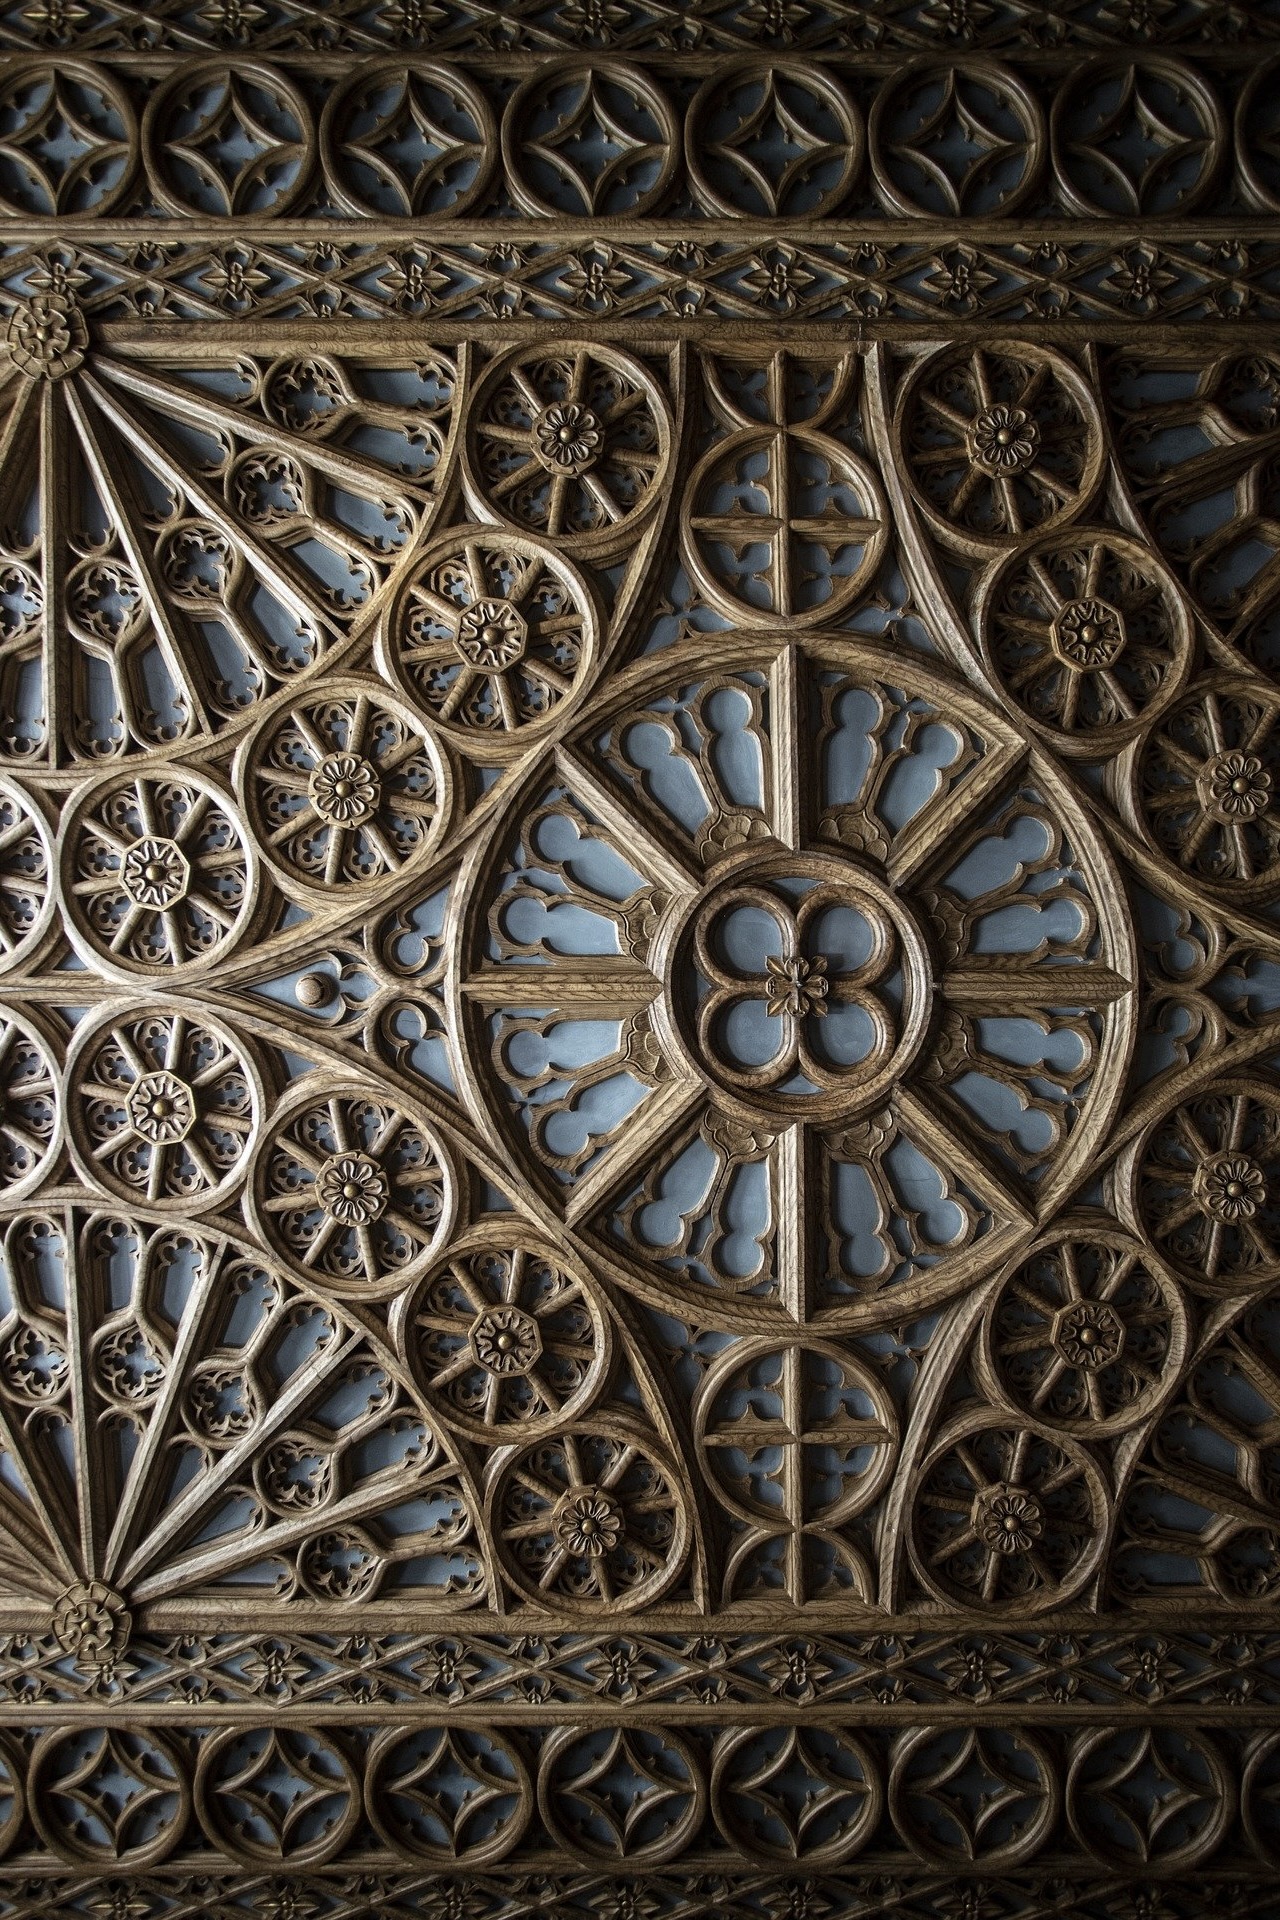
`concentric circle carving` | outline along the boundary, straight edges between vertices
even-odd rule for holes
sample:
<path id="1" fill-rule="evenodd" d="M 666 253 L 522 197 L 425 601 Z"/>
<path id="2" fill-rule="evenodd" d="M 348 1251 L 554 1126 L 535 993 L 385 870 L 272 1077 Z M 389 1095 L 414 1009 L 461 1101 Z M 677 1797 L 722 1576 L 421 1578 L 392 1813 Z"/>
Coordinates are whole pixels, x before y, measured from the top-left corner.
<path id="1" fill-rule="evenodd" d="M 900 1838 L 933 1867 L 994 1872 L 1019 1866 L 1031 1860 L 1051 1837 L 1059 1815 L 1061 1795 L 1057 1769 L 1045 1743 L 1026 1727 L 924 1727 L 907 1731 L 895 1746 L 887 1796 L 891 1818 Z"/>
<path id="2" fill-rule="evenodd" d="M 264 1089 L 248 1047 L 214 1016 L 167 1007 L 148 1013 L 109 1006 L 78 1025 L 67 1061 L 69 1141 L 79 1171 L 90 1187 L 167 1212 L 204 1211 L 228 1199 L 243 1177 L 263 1111 Z"/>
<path id="3" fill-rule="evenodd" d="M 1157 214 L 1188 214 L 1205 199 L 1225 157 L 1229 137 L 1218 98 L 1207 77 L 1183 62 L 1152 52 L 1133 57 L 1119 53 L 1077 63 L 1057 90 L 1050 112 L 1050 136 L 1056 179 L 1071 210 L 1086 216 L 1120 218 Z"/>
<path id="4" fill-rule="evenodd" d="M 399 1311 L 399 1339 L 429 1405 L 446 1424 L 490 1445 L 550 1428 L 579 1416 L 594 1397 L 607 1369 L 611 1347 L 609 1328 L 597 1289 L 580 1263 L 532 1234 L 485 1228 L 455 1243 L 439 1266 L 421 1281 Z"/>
<path id="5" fill-rule="evenodd" d="M 682 922 L 667 929 L 662 950 L 670 986 L 659 1012 L 660 1029 L 714 1091 L 751 1120 L 832 1119 L 872 1105 L 907 1070 L 922 1044 L 929 1017 L 930 967 L 925 943 L 907 908 L 875 875 L 852 860 L 821 854 L 751 853 L 691 901 Z M 763 923 L 767 949 L 761 962 L 752 937 Z"/>
<path id="6" fill-rule="evenodd" d="M 308 108 L 299 90 L 276 68 L 259 61 L 230 61 L 215 58 L 185 63 L 149 97 L 141 122 L 142 146 L 152 189 L 170 214 L 201 217 L 279 215 L 293 205 L 305 186 L 314 157 L 315 137 Z"/>
<path id="7" fill-rule="evenodd" d="M 376 682 L 352 679 L 328 683 L 323 693 L 296 705 L 250 736 L 236 771 L 245 809 L 266 857 L 288 887 L 330 894 L 354 886 L 368 888 L 420 865 L 450 823 L 453 777 L 447 759 L 411 712 Z"/>
<path id="8" fill-rule="evenodd" d="M 86 790 L 64 820 L 59 841 L 61 891 L 72 940 L 87 963 L 120 978 L 148 977 L 162 984 L 179 972 L 204 971 L 227 958 L 251 928 L 257 903 L 257 851 L 231 798 L 210 778 L 185 768 L 166 774 L 116 774 Z"/>
<path id="9" fill-rule="evenodd" d="M 448 1232 L 456 1203 L 455 1176 L 446 1150 L 436 1134 L 398 1102 L 354 1083 L 310 1091 L 305 1086 L 277 1111 L 257 1153 L 250 1202 L 254 1221 L 264 1241 L 299 1277 L 340 1296 L 376 1299 L 396 1294 L 423 1268 Z"/>
<path id="10" fill-rule="evenodd" d="M 522 750 L 533 731 L 573 695 L 594 664 L 599 618 L 592 591 L 576 568 L 554 549 L 528 537 L 477 527 L 452 530 L 428 546 L 394 602 L 379 634 L 380 663 L 412 700 L 429 713 L 443 734 L 468 752 L 508 757 Z"/>
<path id="11" fill-rule="evenodd" d="M 1097 403 L 1071 361 L 1053 350 L 1020 342 L 987 346 L 951 346 L 927 358 L 914 370 L 900 394 L 893 427 L 895 452 L 914 498 L 939 538 L 976 556 L 1011 548 L 1029 534 L 1047 533 L 1081 516 L 1094 498 L 1104 470 L 1105 454 Z"/>
<path id="12" fill-rule="evenodd" d="M 479 385 L 472 405 L 467 443 L 467 473 L 481 509 L 556 544 L 565 553 L 607 555 L 624 548 L 658 503 L 671 456 L 672 424 L 669 406 L 655 377 L 633 357 L 606 346 L 581 346 L 566 354 L 523 348 L 496 361 Z"/>

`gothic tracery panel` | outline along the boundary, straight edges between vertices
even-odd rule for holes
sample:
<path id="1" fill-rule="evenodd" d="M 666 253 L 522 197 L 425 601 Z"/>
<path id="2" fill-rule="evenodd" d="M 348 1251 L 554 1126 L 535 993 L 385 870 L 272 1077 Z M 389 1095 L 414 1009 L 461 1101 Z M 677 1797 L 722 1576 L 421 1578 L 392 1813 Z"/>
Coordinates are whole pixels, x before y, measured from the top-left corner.
<path id="1" fill-rule="evenodd" d="M 331 5 L 39 0 L 0 16 L 0 1916 L 704 1920 L 1176 1920 L 1272 1914 L 1280 1837 L 1280 422 L 1280 12 L 1203 0 L 930 0 Z"/>

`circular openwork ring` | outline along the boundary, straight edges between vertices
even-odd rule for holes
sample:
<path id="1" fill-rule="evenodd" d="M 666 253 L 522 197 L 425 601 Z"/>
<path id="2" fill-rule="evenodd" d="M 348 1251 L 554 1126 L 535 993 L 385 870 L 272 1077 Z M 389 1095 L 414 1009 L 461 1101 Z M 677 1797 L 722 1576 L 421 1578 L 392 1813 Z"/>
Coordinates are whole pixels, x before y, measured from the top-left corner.
<path id="1" fill-rule="evenodd" d="M 478 510 L 555 542 L 559 551 L 599 557 L 624 549 L 659 502 L 670 461 L 673 430 L 669 406 L 657 381 L 639 361 L 608 346 L 592 343 L 566 352 L 524 347 L 494 362 L 477 389 L 470 408 L 464 454 L 467 484 Z"/>
<path id="2" fill-rule="evenodd" d="M 538 1758 L 538 1802 L 540 1814 L 555 1844 L 571 1859 L 599 1868 L 603 1864 L 654 1867 L 674 1860 L 697 1834 L 706 1813 L 707 1792 L 703 1765 L 687 1743 L 671 1728 L 565 1726 L 552 1731 Z M 597 1783 L 604 1779 L 618 1782 L 618 1796 L 600 1793 Z"/>
<path id="3" fill-rule="evenodd" d="M 142 149 L 152 189 L 170 213 L 202 216 L 280 215 L 293 205 L 305 187 L 314 159 L 315 137 L 310 110 L 299 91 L 277 69 L 260 62 L 213 58 L 184 64 L 150 96 L 142 118 Z"/>
<path id="4" fill-rule="evenodd" d="M 702 85 L 689 108 L 685 130 L 686 165 L 696 194 L 706 210 L 731 217 L 811 218 L 832 213 L 847 194 L 861 163 L 865 138 L 857 108 L 835 78 L 819 66 L 771 59 L 767 65 L 748 59 L 720 68 Z"/>
<path id="5" fill-rule="evenodd" d="M 572 1425 L 543 1440 L 510 1449 L 497 1470 L 489 1494 L 489 1525 L 506 1578 L 528 1602 L 590 1618 L 628 1613 L 651 1604 L 676 1582 L 690 1548 L 690 1522 L 682 1476 L 648 1431 L 616 1418 Z"/>
<path id="6" fill-rule="evenodd" d="M 237 759 L 236 780 L 246 814 L 268 861 L 290 891 L 330 896 L 356 886 L 366 891 L 422 865 L 445 830 L 452 812 L 453 782 L 449 761 L 413 714 L 375 679 L 326 680 L 323 691 L 299 701 L 250 734 Z"/>
<path id="7" fill-rule="evenodd" d="M 889 1811 L 895 1828 L 911 1851 L 939 1868 L 976 1868 L 992 1872 L 1026 1864 L 1051 1837 L 1058 1818 L 1060 1791 L 1057 1768 L 1047 1747 L 1027 1728 L 965 1727 L 917 1727 L 895 1744 L 889 1783 Z"/>
<path id="8" fill-rule="evenodd" d="M 49 830 L 36 802 L 14 780 L 0 777 L 0 974 L 22 963 L 39 943 L 47 929 L 55 909 L 54 864 Z"/>
<path id="9" fill-rule="evenodd" d="M 312 1728 L 262 1726 L 224 1729 L 202 1744 L 194 1785 L 195 1814 L 208 1838 L 234 1860 L 253 1866 L 272 1865 L 290 1868 L 319 1865 L 339 1853 L 356 1827 L 363 1806 L 359 1783 L 353 1764 L 332 1733 L 319 1734 Z"/>
<path id="10" fill-rule="evenodd" d="M 1188 214 L 1200 205 L 1212 187 L 1228 150 L 1228 130 L 1217 96 L 1201 72 L 1185 62 L 1157 54 L 1144 54 L 1136 59 L 1124 53 L 1104 56 L 1071 67 L 1057 90 L 1050 110 L 1050 142 L 1056 185 L 1073 213 L 1108 218 L 1157 214 Z"/>
<path id="11" fill-rule="evenodd" d="M 805 1870 L 836 1866 L 854 1857 L 874 1834 L 884 1806 L 883 1786 L 875 1758 L 864 1743 L 845 1729 L 786 1725 L 771 1728 L 745 1727 L 721 1737 L 715 1747 L 709 1795 L 714 1819 L 725 1839 L 752 1862 L 777 1869 L 779 1865 Z"/>
<path id="12" fill-rule="evenodd" d="M 230 796 L 208 776 L 177 766 L 162 773 L 116 772 L 88 786 L 65 817 L 59 835 L 59 886 L 70 939 L 88 966 L 113 978 L 147 978 L 163 986 L 177 974 L 202 973 L 225 960 L 251 929 L 259 903 L 256 849 Z"/>
<path id="13" fill-rule="evenodd" d="M 1027 1417 L 1087 1440 L 1105 1438 L 1137 1424 L 1157 1405 L 1177 1377 L 1187 1349 L 1190 1328 L 1180 1290 L 1164 1268 L 1145 1254 L 1141 1244 L 1114 1228 L 1079 1222 L 1057 1228 L 1011 1262 L 982 1321 L 981 1364 L 994 1393 Z"/>
<path id="14" fill-rule="evenodd" d="M 1130 1214 L 1157 1252 L 1182 1279 L 1210 1292 L 1241 1292 L 1280 1277 L 1280 1085 L 1268 1077 L 1257 1075 L 1219 1080 L 1175 1102 L 1148 1126 L 1133 1148 L 1128 1200 Z"/>
<path id="15" fill-rule="evenodd" d="M 614 61 L 598 68 L 585 60 L 570 59 L 539 67 L 509 99 L 502 119 L 501 148 L 506 177 L 520 206 L 533 216 L 600 215 L 635 218 L 654 211 L 666 194 L 678 164 L 680 145 L 677 123 L 665 94 L 639 69 Z M 595 125 L 604 132 L 603 158 L 591 133 Z"/>
<path id="16" fill-rule="evenodd" d="M 1201 1729 L 1128 1726 L 1114 1729 L 1102 1728 L 1082 1734 L 1074 1748 L 1066 1781 L 1066 1817 L 1077 1843 L 1112 1870 L 1137 1872 L 1186 1870 L 1207 1859 L 1224 1837 L 1236 1814 L 1236 1791 L 1232 1772 L 1212 1737 Z M 1152 1820 L 1150 1804 L 1167 1806 L 1176 1795 L 1177 1819 Z M 1141 1779 L 1147 1787 L 1141 1796 L 1116 1794 L 1117 1783 Z"/>
<path id="17" fill-rule="evenodd" d="M 1194 623 L 1174 576 L 1143 543 L 1110 527 L 1080 526 L 1043 534 L 994 564 L 979 586 L 973 614 L 987 671 L 1035 730 L 1065 754 L 1107 756 L 1167 710 L 1185 683 L 1193 662 Z"/>
<path id="18" fill-rule="evenodd" d="M 1028 1423 L 1006 1420 L 982 1407 L 957 1417 L 943 1430 L 920 1470 L 911 1499 L 911 1558 L 919 1579 L 940 1601 L 1000 1614 L 1033 1614 L 1064 1602 L 1085 1588 L 1096 1571 L 1106 1540 L 1110 1494 L 1094 1458 L 1071 1438 Z"/>
<path id="19" fill-rule="evenodd" d="M 752 1122 L 825 1121 L 868 1108 L 900 1078 L 924 1039 L 930 1015 L 930 966 L 923 938 L 897 894 L 851 858 L 817 853 L 774 853 L 749 856 L 682 907 L 661 933 L 656 965 L 671 985 L 655 1011 L 659 1033 L 718 1096 Z"/>
<path id="20" fill-rule="evenodd" d="M 929 356 L 916 367 L 900 393 L 893 424 L 894 452 L 916 502 L 941 540 L 977 558 L 1007 549 L 1032 534 L 1059 528 L 1086 511 L 1105 470 L 1105 444 L 1097 404 L 1081 375 L 1064 355 L 1032 343 L 1003 341 L 996 346 L 956 345 Z"/>
<path id="21" fill-rule="evenodd" d="M 1280 155 L 1277 146 L 1280 119 L 1275 108 L 1280 93 L 1280 54 L 1254 67 L 1238 99 L 1235 117 L 1235 162 L 1247 194 L 1254 205 L 1268 212 L 1280 211 Z"/>
<path id="22" fill-rule="evenodd" d="M 950 58 L 944 61 L 924 59 L 898 70 L 882 85 L 871 108 L 868 127 L 871 164 L 877 189 L 891 213 L 928 218 L 1008 214 L 1021 207 L 1037 186 L 1046 151 L 1045 121 L 1036 97 L 1007 68 L 993 62 Z"/>
<path id="23" fill-rule="evenodd" d="M 774 425 L 735 432 L 713 445 L 697 464 L 687 483 L 682 539 L 689 570 L 698 587 L 714 605 L 740 625 L 806 628 L 827 624 L 857 600 L 875 574 L 889 539 L 889 514 L 877 479 L 867 464 L 833 436 L 805 428 Z M 758 475 L 748 488 L 741 484 L 745 471 Z M 726 490 L 737 503 L 723 507 Z"/>
<path id="24" fill-rule="evenodd" d="M 142 1734 L 123 1727 L 99 1726 L 84 1728 L 54 1728 L 41 1735 L 31 1756 L 28 1773 L 28 1806 L 37 1833 L 55 1856 L 77 1866 L 91 1865 L 100 1872 L 138 1869 L 155 1865 L 167 1857 L 182 1838 L 190 1817 L 191 1795 L 187 1764 L 167 1738 L 151 1726 Z"/>
<path id="25" fill-rule="evenodd" d="M 0 213 L 19 218 L 79 215 L 104 216 L 117 206 L 134 178 L 138 154 L 138 126 L 126 90 L 111 79 L 105 65 L 82 63 L 60 54 L 56 59 L 13 57 L 0 85 L 0 108 L 7 162 L 0 188 Z"/>
<path id="26" fill-rule="evenodd" d="M 361 63 L 350 79 L 330 94 L 320 119 L 319 146 L 324 177 L 340 203 L 351 213 L 373 217 L 454 218 L 475 205 L 487 188 L 497 155 L 497 129 L 485 95 L 465 74 L 440 59 L 402 58 Z"/>
<path id="27" fill-rule="evenodd" d="M 436 1133 L 389 1093 L 353 1082 L 317 1088 L 304 1084 L 274 1114 L 256 1158 L 248 1204 L 255 1227 L 266 1244 L 306 1283 L 342 1297 L 379 1300 L 400 1292 L 432 1259 L 451 1228 L 457 1203 L 457 1181 L 448 1153 Z"/>
<path id="28" fill-rule="evenodd" d="M 506 1858 L 525 1832 L 534 1809 L 534 1790 L 522 1751 L 509 1731 L 443 1725 L 387 1729 L 375 1739 L 366 1763 L 366 1812 L 376 1832 L 395 1854 L 442 1867 L 476 1870 Z"/>
<path id="29" fill-rule="evenodd" d="M 445 1258 L 413 1290 L 395 1312 L 396 1338 L 430 1406 L 448 1426 L 489 1445 L 547 1430 L 583 1414 L 605 1376 L 611 1349 L 609 1323 L 595 1286 L 580 1263 L 529 1232 L 510 1226 L 480 1228 L 451 1245 Z"/>
<path id="30" fill-rule="evenodd" d="M 378 639 L 379 665 L 461 750 L 489 759 L 514 757 L 526 746 L 530 734 L 579 690 L 594 666 L 600 618 L 593 591 L 575 567 L 552 547 L 527 536 L 476 525 L 451 529 L 428 545 L 383 620 Z"/>
<path id="31" fill-rule="evenodd" d="M 1260 907 L 1280 889 L 1280 699 L 1259 681 L 1214 675 L 1167 712 L 1144 735 L 1130 757 L 1121 791 L 1130 819 L 1144 839 L 1180 871 L 1245 905 Z"/>

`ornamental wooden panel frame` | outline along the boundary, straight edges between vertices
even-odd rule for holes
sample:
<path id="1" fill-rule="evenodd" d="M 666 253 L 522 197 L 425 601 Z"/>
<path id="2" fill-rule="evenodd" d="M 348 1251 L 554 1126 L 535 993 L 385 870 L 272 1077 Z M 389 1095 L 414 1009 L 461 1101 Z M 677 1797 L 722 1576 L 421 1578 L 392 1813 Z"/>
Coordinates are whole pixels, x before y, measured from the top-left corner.
<path id="1" fill-rule="evenodd" d="M 1280 5 L 1207 0 L 161 0 L 13 0 L 0 24 L 0 1917 L 502 1920 L 1189 1920 L 1276 1914 L 1280 1778 Z"/>

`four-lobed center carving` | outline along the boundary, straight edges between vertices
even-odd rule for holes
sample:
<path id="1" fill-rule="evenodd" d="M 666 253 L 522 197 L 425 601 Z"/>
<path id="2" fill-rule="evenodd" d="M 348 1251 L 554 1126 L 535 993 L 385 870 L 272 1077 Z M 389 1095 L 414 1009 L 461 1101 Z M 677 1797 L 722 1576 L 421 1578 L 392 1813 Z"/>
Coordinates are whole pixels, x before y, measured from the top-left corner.
<path id="1" fill-rule="evenodd" d="M 356 754 L 344 752 L 328 755 L 315 766 L 309 777 L 309 797 L 321 819 L 332 825 L 349 827 L 361 825 L 376 813 L 381 797 L 381 782 L 378 772 L 370 762 Z"/>
<path id="2" fill-rule="evenodd" d="M 179 846 L 172 839 L 156 836 L 148 836 L 138 841 L 125 852 L 121 866 L 120 883 L 131 901 L 137 906 L 163 910 L 178 904 L 186 896 L 190 882 L 190 866 Z"/>
<path id="3" fill-rule="evenodd" d="M 153 1145 L 174 1145 L 185 1139 L 195 1123 L 197 1112 L 192 1088 L 172 1072 L 163 1069 L 141 1075 L 129 1091 L 126 1102 L 129 1119 L 136 1132 Z"/>
<path id="4" fill-rule="evenodd" d="M 776 1121 L 845 1113 L 875 1098 L 907 1067 L 922 1037 L 929 971 L 924 944 L 900 899 L 851 859 L 826 853 L 777 853 L 753 856 L 685 908 L 671 987 L 661 1019 L 701 1076 L 755 1115 Z"/>
<path id="5" fill-rule="evenodd" d="M 522 660 L 527 644 L 528 632 L 526 619 L 513 603 L 505 599 L 481 599 L 466 608 L 458 617 L 455 644 L 457 651 L 466 664 L 476 669 L 505 672 Z"/>
<path id="6" fill-rule="evenodd" d="M 1126 644 L 1125 620 L 1119 609 L 1099 598 L 1067 600 L 1055 616 L 1050 631 L 1050 641 L 1054 653 L 1066 666 L 1082 671 L 1109 668 L 1118 659 Z"/>

